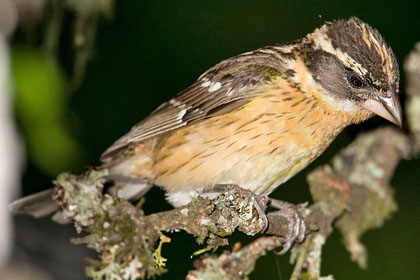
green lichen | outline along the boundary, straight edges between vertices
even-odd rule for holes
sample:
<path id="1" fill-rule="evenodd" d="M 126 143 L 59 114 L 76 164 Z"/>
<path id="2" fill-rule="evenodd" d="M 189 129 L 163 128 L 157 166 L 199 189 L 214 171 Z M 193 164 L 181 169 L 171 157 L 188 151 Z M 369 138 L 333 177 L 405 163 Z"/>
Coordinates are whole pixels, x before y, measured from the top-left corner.
<path id="1" fill-rule="evenodd" d="M 153 253 L 152 256 L 155 260 L 155 266 L 159 269 L 166 271 L 166 269 L 165 268 L 167 259 L 162 256 L 161 252 L 163 243 L 170 243 L 171 241 L 172 240 L 168 237 L 162 234 L 161 233 L 159 245 Z"/>

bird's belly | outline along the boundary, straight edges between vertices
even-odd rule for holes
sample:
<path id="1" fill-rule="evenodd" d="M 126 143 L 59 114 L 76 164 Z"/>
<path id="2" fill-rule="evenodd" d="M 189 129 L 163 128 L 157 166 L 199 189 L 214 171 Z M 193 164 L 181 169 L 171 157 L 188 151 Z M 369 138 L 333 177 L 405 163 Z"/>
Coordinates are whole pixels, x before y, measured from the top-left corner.
<path id="1" fill-rule="evenodd" d="M 187 204 L 191 201 L 192 197 L 202 196 L 212 198 L 220 193 L 213 191 L 212 187 L 216 185 L 227 185 L 231 184 L 236 185 L 260 195 L 269 195 L 279 185 L 294 175 L 304 167 L 301 161 L 294 161 L 288 164 L 284 162 L 284 157 L 270 158 L 261 158 L 250 161 L 246 161 L 247 156 L 238 154 L 235 158 L 243 158 L 242 163 L 238 163 L 233 166 L 230 164 L 221 164 L 220 161 L 206 162 L 206 169 L 212 173 L 213 177 L 206 177 L 203 172 L 197 181 L 193 179 L 190 174 L 185 174 L 179 173 L 185 180 L 183 184 L 179 184 L 179 180 L 178 173 L 172 178 L 168 177 L 160 182 L 167 191 L 166 196 L 168 201 L 175 207 L 179 207 Z M 178 184 L 174 184 L 171 188 L 167 187 L 171 180 L 175 180 Z M 220 174 L 216 170 L 221 170 Z"/>
<path id="2" fill-rule="evenodd" d="M 186 145 L 178 145 L 171 151 L 160 150 L 154 167 L 155 175 L 154 183 L 165 188 L 169 192 L 173 192 L 208 189 L 217 184 L 235 184 L 259 194 L 269 194 L 280 184 L 284 182 L 306 166 L 319 153 L 320 147 L 308 142 L 300 143 L 297 139 L 293 139 L 293 134 L 289 135 L 289 141 L 281 141 L 282 136 L 273 134 L 261 136 L 253 139 L 255 133 L 247 137 L 235 137 L 217 138 L 211 143 L 204 144 L 206 138 L 190 135 Z"/>
<path id="3" fill-rule="evenodd" d="M 293 116 L 286 112 L 290 108 L 281 103 L 262 103 L 255 102 L 253 105 L 220 117 L 212 118 L 178 130 L 162 138 L 155 152 L 153 172 L 154 174 L 153 183 L 162 187 L 169 193 L 184 191 L 208 189 L 217 184 L 235 184 L 259 194 L 269 194 L 280 184 L 284 182 L 305 167 L 325 149 L 342 128 L 334 128 L 323 115 L 315 110 L 306 113 L 303 109 L 301 115 Z"/>

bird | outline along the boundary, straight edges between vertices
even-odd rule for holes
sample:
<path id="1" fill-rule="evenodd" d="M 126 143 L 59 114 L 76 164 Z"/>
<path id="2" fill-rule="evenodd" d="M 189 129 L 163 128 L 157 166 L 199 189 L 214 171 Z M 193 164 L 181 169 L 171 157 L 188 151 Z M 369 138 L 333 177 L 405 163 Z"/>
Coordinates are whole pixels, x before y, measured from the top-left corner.
<path id="1" fill-rule="evenodd" d="M 377 30 L 357 17 L 350 17 L 325 23 L 299 40 L 263 47 L 222 61 L 205 72 L 190 86 L 160 106 L 102 153 L 100 169 L 108 169 L 108 179 L 116 184 L 125 184 L 117 191 L 118 196 L 130 199 L 141 197 L 155 184 L 165 190 L 167 200 L 175 207 L 186 205 L 196 196 L 213 196 L 220 193 L 218 186 L 238 186 L 259 196 L 267 196 L 319 156 L 346 126 L 359 123 L 377 115 L 397 125 L 402 126 L 402 112 L 398 96 L 400 75 L 397 60 L 392 50 Z M 45 215 L 55 209 L 49 202 L 49 208 L 43 206 L 51 191 L 47 190 L 40 194 L 19 200 L 11 207 L 16 212 L 29 212 L 36 216 Z"/>

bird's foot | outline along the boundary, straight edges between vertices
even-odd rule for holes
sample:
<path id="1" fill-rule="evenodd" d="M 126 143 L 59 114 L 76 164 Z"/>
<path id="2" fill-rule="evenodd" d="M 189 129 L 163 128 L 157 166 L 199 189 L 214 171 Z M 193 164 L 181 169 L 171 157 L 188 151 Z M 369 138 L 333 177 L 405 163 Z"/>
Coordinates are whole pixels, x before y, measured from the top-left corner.
<path id="1" fill-rule="evenodd" d="M 224 192 L 234 189 L 244 197 L 248 198 L 253 200 L 253 205 L 256 210 L 258 214 L 259 219 L 261 219 L 263 223 L 263 229 L 259 232 L 264 233 L 268 228 L 269 222 L 267 217 L 265 213 L 266 207 L 267 209 L 266 203 L 267 205 L 268 197 L 266 196 L 260 196 L 256 194 L 251 191 L 244 189 L 237 185 L 231 184 L 222 184 L 215 186 L 213 190 L 221 193 Z"/>
<path id="2" fill-rule="evenodd" d="M 269 206 L 278 209 L 278 211 L 272 212 L 271 211 L 270 215 L 279 215 L 286 218 L 288 221 L 288 232 L 285 238 L 285 242 L 283 243 L 283 247 L 281 251 L 277 252 L 277 254 L 282 255 L 288 252 L 294 243 L 295 242 L 299 243 L 303 242 L 306 236 L 306 226 L 305 222 L 298 211 L 296 205 L 283 201 L 270 198 L 269 202 Z"/>

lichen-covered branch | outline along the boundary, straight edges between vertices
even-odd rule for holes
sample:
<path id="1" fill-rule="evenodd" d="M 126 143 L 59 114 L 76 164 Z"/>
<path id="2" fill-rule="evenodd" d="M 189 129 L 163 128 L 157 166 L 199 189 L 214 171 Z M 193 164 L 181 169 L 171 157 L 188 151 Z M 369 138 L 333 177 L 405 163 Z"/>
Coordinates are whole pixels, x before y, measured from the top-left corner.
<path id="1" fill-rule="evenodd" d="M 165 260 L 161 254 L 161 243 L 171 241 L 164 236 L 163 232 L 183 230 L 195 236 L 198 243 L 207 245 L 203 252 L 228 244 L 228 238 L 236 229 L 250 235 L 254 235 L 264 230 L 264 223 L 254 209 L 255 196 L 248 196 L 249 192 L 240 188 L 230 188 L 226 192 L 211 200 L 199 197 L 186 206 L 168 211 L 145 216 L 139 204 L 135 206 L 129 202 L 107 194 L 103 194 L 104 178 L 107 174 L 106 170 L 97 171 L 91 170 L 81 176 L 77 176 L 66 173 L 60 175 L 55 182 L 54 198 L 61 206 L 62 210 L 59 215 L 66 219 L 73 221 L 78 233 L 84 231 L 90 233 L 86 237 L 74 239 L 73 242 L 79 244 L 84 243 L 89 247 L 101 253 L 101 261 L 93 261 L 88 269 L 88 275 L 96 279 L 112 279 L 116 275 L 125 279 L 147 278 L 165 272 Z M 280 226 L 270 227 L 267 232 L 276 235 L 276 245 L 268 249 L 272 249 L 281 245 L 288 232 L 288 219 L 277 212 L 268 215 L 269 222 Z"/>
<path id="2" fill-rule="evenodd" d="M 73 221 L 78 232 L 87 231 L 87 236 L 73 240 L 74 243 L 83 243 L 99 252 L 101 256 L 100 261 L 92 261 L 87 270 L 88 275 L 96 279 L 132 279 L 152 277 L 164 273 L 166 260 L 162 253 L 163 244 L 171 241 L 163 232 L 183 230 L 195 236 L 198 244 L 205 244 L 204 249 L 195 253 L 198 255 L 228 243 L 228 238 L 236 229 L 251 236 L 264 231 L 264 222 L 254 208 L 256 197 L 239 188 L 230 188 L 214 199 L 197 198 L 185 207 L 146 216 L 141 208 L 142 201 L 135 205 L 103 192 L 106 171 L 91 170 L 80 176 L 62 174 L 57 178 L 54 199 L 62 206 L 61 216 Z M 420 117 L 420 45 L 418 45 L 405 63 L 407 74 L 407 119 L 411 132 L 408 136 L 398 129 L 386 127 L 362 134 L 350 145 L 335 156 L 330 164 L 317 168 L 307 177 L 314 203 L 310 205 L 299 205 L 298 209 L 307 226 L 307 236 L 304 242 L 293 246 L 291 260 L 296 265 L 290 279 L 333 279 L 333 276 L 321 277 L 321 255 L 323 245 L 335 227 L 342 233 L 345 245 L 354 261 L 364 268 L 367 264 L 366 251 L 359 238 L 365 231 L 380 226 L 397 208 L 390 182 L 396 166 L 402 158 L 409 158 L 420 150 L 420 128 L 417 121 Z M 244 247 L 236 243 L 232 252 L 226 251 L 219 256 L 206 255 L 194 262 L 195 269 L 188 273 L 187 280 L 210 279 L 246 279 L 253 270 L 257 259 L 267 252 L 282 246 L 289 231 L 290 220 L 277 212 L 267 214 L 270 225 L 266 233 Z"/>
<path id="3" fill-rule="evenodd" d="M 360 242 L 360 236 L 367 230 L 380 226 L 396 209 L 396 203 L 393 197 L 393 191 L 389 184 L 395 167 L 402 158 L 408 156 L 409 146 L 408 138 L 396 129 L 390 128 L 382 128 L 359 136 L 353 143 L 338 154 L 332 161 L 331 165 L 322 166 L 311 173 L 308 177 L 311 193 L 315 203 L 310 208 L 311 214 L 307 217 L 316 224 L 320 230 L 309 235 L 303 244 L 297 246 L 293 249 L 292 260 L 297 262 L 294 279 L 299 279 L 305 266 L 309 279 L 320 279 L 321 255 L 322 246 L 332 231 L 334 226 L 338 228 L 343 235 L 345 244 L 351 255 L 352 259 L 364 268 L 367 260 L 365 248 Z"/>
<path id="4" fill-rule="evenodd" d="M 273 250 L 281 246 L 284 241 L 283 238 L 276 236 L 265 236 L 259 238 L 253 242 L 241 249 L 239 245 L 235 246 L 233 252 L 225 252 L 219 256 L 209 256 L 195 262 L 194 265 L 196 269 L 188 274 L 186 278 L 188 280 L 211 279 L 246 279 L 246 276 L 253 271 L 257 259 L 266 254 L 266 251 Z"/>
<path id="5" fill-rule="evenodd" d="M 232 188 L 214 199 L 197 198 L 187 206 L 168 211 L 145 216 L 140 207 L 103 193 L 105 171 L 92 170 L 81 176 L 61 174 L 56 181 L 55 200 L 61 204 L 63 217 L 74 221 L 79 233 L 84 229 L 91 234 L 73 241 L 83 243 L 101 253 L 101 261 L 91 263 L 87 273 L 92 277 L 98 279 L 119 275 L 128 279 L 145 278 L 165 272 L 164 266 L 166 261 L 161 254 L 162 241 L 169 242 L 162 233 L 166 231 L 184 230 L 196 237 L 199 244 L 206 242 L 209 250 L 228 243 L 227 237 L 237 229 L 251 236 L 262 231 L 264 226 L 254 208 L 254 197 L 245 195 L 246 191 L 239 188 Z M 365 231 L 380 224 L 396 207 L 388 182 L 398 161 L 409 154 L 409 139 L 396 129 L 384 128 L 360 136 L 348 147 L 333 159 L 332 165 L 323 166 L 311 173 L 308 178 L 312 195 L 315 203 L 308 208 L 301 206 L 300 212 L 306 217 L 308 228 L 318 230 L 310 234 L 302 245 L 297 245 L 293 250 L 293 258 L 297 263 L 294 279 L 302 275 L 302 268 L 306 267 L 306 273 L 316 279 L 320 277 L 320 260 L 322 245 L 332 231 L 334 223 L 343 234 L 347 246 L 353 257 L 361 266 L 365 266 L 366 260 L 365 251 L 359 240 L 359 236 Z M 206 279 L 206 273 L 214 274 L 216 270 L 226 279 L 235 279 L 245 277 L 253 270 L 256 260 L 268 250 L 272 250 L 282 245 L 288 232 L 288 218 L 269 213 L 268 217 L 271 225 L 267 233 L 275 235 L 261 237 L 249 245 L 232 253 L 225 253 L 218 257 L 209 256 L 196 263 L 196 270 L 190 272 L 187 279 Z"/>

